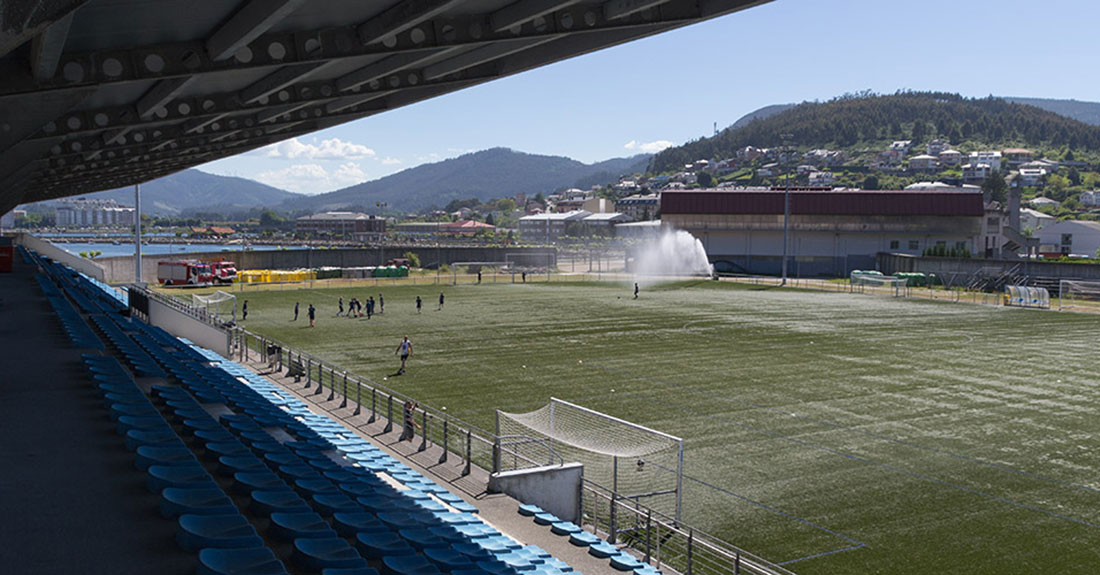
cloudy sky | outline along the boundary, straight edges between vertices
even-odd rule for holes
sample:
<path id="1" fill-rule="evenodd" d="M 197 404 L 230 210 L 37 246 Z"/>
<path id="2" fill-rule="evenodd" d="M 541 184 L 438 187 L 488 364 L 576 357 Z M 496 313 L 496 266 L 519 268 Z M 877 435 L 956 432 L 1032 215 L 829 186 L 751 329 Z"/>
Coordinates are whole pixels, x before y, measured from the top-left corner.
<path id="1" fill-rule="evenodd" d="M 711 21 L 559 63 L 201 166 L 207 172 L 251 178 L 283 189 L 310 194 L 335 190 L 426 163 L 500 145 L 530 153 L 568 156 L 589 163 L 615 157 L 649 153 L 712 133 L 715 124 L 722 129 L 746 113 L 770 104 L 822 99 L 866 89 L 889 93 L 901 89 L 951 91 L 974 97 L 991 95 L 1045 97 L 1100 101 L 1100 78 L 1092 71 L 1097 51 L 1094 40 L 1100 16 L 1100 3 L 1093 0 L 999 0 L 995 2 L 932 0 L 916 3 L 875 0 L 777 0 L 762 6 Z"/>

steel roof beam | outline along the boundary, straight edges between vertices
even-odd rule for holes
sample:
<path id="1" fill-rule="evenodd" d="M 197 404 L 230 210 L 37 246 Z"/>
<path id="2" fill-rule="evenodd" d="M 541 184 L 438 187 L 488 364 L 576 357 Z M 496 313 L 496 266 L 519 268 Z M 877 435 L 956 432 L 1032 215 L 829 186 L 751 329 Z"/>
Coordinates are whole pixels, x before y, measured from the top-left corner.
<path id="1" fill-rule="evenodd" d="M 40 34 L 55 23 L 69 15 L 86 3 L 89 0 L 37 0 L 32 2 L 2 2 L 0 6 L 0 57 L 4 56 L 16 48 Z"/>
<path id="2" fill-rule="evenodd" d="M 347 91 L 371 82 L 377 81 L 392 73 L 408 68 L 416 66 L 429 59 L 435 57 L 442 52 L 453 50 L 455 48 L 445 49 L 432 48 L 388 56 L 378 61 L 358 69 L 336 79 L 335 86 L 340 91 Z"/>
<path id="3" fill-rule="evenodd" d="M 505 7 L 493 13 L 489 18 L 492 30 L 498 33 L 548 15 L 577 3 L 580 0 L 521 0 Z"/>
<path id="4" fill-rule="evenodd" d="M 555 36 L 531 39 L 523 39 L 499 42 L 492 45 L 480 47 L 444 61 L 425 67 L 423 73 L 425 79 L 431 81 L 488 62 L 514 54 L 544 43 L 557 39 Z"/>
<path id="5" fill-rule="evenodd" d="M 139 117 L 143 119 L 149 119 L 155 114 L 164 117 L 167 112 L 161 109 L 184 89 L 196 80 L 196 76 L 188 76 L 162 80 L 158 82 L 151 88 L 137 101 L 135 106 Z"/>
<path id="6" fill-rule="evenodd" d="M 609 20 L 614 20 L 629 16 L 638 12 L 653 8 L 670 0 L 609 0 L 603 4 L 602 8 L 605 17 Z"/>
<path id="7" fill-rule="evenodd" d="M 36 79 L 47 79 L 55 76 L 74 16 L 71 12 L 50 26 L 32 40 L 31 60 L 32 72 Z"/>
<path id="8" fill-rule="evenodd" d="M 309 63 L 286 66 L 239 91 L 238 98 L 243 104 L 253 104 L 281 90 L 301 81 L 333 64 L 334 62 Z"/>
<path id="9" fill-rule="evenodd" d="M 215 62 L 227 59 L 268 30 L 274 25 L 295 11 L 306 0 L 250 0 L 216 30 L 208 39 L 205 44 L 206 55 Z"/>
<path id="10" fill-rule="evenodd" d="M 363 23 L 357 27 L 357 32 L 360 42 L 365 45 L 378 42 L 387 37 L 391 37 L 406 31 L 442 13 L 463 0 L 399 0 L 398 2 L 377 16 Z"/>

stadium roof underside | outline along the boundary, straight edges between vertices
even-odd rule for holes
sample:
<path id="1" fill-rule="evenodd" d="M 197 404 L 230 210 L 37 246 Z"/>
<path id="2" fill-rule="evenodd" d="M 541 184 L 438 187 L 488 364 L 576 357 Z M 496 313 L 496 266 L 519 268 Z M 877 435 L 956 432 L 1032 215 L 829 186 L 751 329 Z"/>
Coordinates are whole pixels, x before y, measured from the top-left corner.
<path id="1" fill-rule="evenodd" d="M 764 3 L 771 0 L 417 0 L 402 1 L 332 0 L 0 0 L 0 214 L 18 204 L 109 189 L 150 180 L 179 170 L 533 68 Z"/>

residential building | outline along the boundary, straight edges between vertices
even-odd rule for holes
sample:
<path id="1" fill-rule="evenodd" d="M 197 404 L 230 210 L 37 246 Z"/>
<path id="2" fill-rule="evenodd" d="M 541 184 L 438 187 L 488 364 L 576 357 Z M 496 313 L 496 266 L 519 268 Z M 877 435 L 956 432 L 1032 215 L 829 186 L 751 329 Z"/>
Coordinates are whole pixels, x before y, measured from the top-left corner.
<path id="1" fill-rule="evenodd" d="M 835 180 L 834 174 L 829 171 L 815 171 L 809 173 L 808 180 L 809 185 L 814 186 L 827 186 L 832 184 Z"/>
<path id="2" fill-rule="evenodd" d="M 496 227 L 486 223 L 473 220 L 461 220 L 459 221 L 440 224 L 438 228 L 439 235 L 460 236 L 473 236 L 480 232 L 496 231 Z"/>
<path id="3" fill-rule="evenodd" d="M 813 149 L 803 155 L 803 161 L 812 165 L 824 167 L 830 167 L 840 165 L 848 160 L 847 154 L 843 151 L 839 151 L 823 149 Z"/>
<path id="4" fill-rule="evenodd" d="M 892 149 L 883 151 L 875 155 L 871 162 L 872 168 L 885 169 L 893 169 L 899 167 L 905 154 L 905 153 L 899 150 Z"/>
<path id="5" fill-rule="evenodd" d="M 963 187 L 955 186 L 939 181 L 932 182 L 928 181 L 922 181 L 906 186 L 903 190 L 910 191 L 918 190 L 957 191 L 966 191 L 968 187 L 972 191 L 976 191 L 979 189 L 975 186 L 969 186 Z"/>
<path id="6" fill-rule="evenodd" d="M 1044 254 L 1065 255 L 1078 255 L 1090 257 L 1095 257 L 1100 247 L 1100 222 L 1073 220 L 1051 222 L 1033 233 L 1042 246 L 1041 250 Z"/>
<path id="7" fill-rule="evenodd" d="M 237 233 L 232 227 L 216 226 L 207 226 L 205 227 L 190 227 L 190 237 L 200 239 L 214 239 L 227 237 Z"/>
<path id="8" fill-rule="evenodd" d="M 1100 205 L 1100 190 L 1094 191 L 1084 192 L 1080 194 L 1079 201 L 1082 205 L 1092 207 Z"/>
<path id="9" fill-rule="evenodd" d="M 789 272 L 793 276 L 846 276 L 852 269 L 874 269 L 878 252 L 893 252 L 920 255 L 928 246 L 943 245 L 976 252 L 982 229 L 983 205 L 982 193 L 967 191 L 884 191 L 795 189 L 790 194 Z M 667 191 L 661 197 L 662 222 L 667 226 L 688 231 L 701 240 L 712 261 L 728 261 L 751 273 L 778 274 L 782 264 L 784 225 L 784 188 L 776 187 L 762 190 L 701 190 Z"/>
<path id="10" fill-rule="evenodd" d="M 1046 226 L 1048 224 L 1054 222 L 1057 218 L 1030 208 L 1020 208 L 1020 219 L 1021 231 L 1028 229 L 1034 231 Z"/>
<path id="11" fill-rule="evenodd" d="M 538 214 L 521 217 L 518 222 L 520 231 L 526 241 L 544 241 L 548 243 L 556 241 L 568 233 L 567 226 L 571 223 L 578 223 L 592 213 L 581 210 L 577 210 L 572 212 L 562 213 L 550 213 Z"/>
<path id="12" fill-rule="evenodd" d="M 55 221 L 57 227 L 113 227 L 134 226 L 134 221 L 135 208 L 118 204 L 113 200 L 87 199 L 61 200 L 55 208 Z"/>
<path id="13" fill-rule="evenodd" d="M 998 151 L 978 151 L 969 153 L 969 164 L 976 165 L 984 164 L 989 166 L 994 171 L 1000 171 L 1002 167 L 1002 154 Z"/>
<path id="14" fill-rule="evenodd" d="M 630 217 L 622 213 L 613 212 L 611 213 L 592 213 L 591 215 L 584 217 L 581 221 L 587 229 L 588 235 L 610 236 L 614 235 L 614 229 L 617 225 L 631 221 Z"/>
<path id="15" fill-rule="evenodd" d="M 938 160 L 936 156 L 926 154 L 922 154 L 909 159 L 908 166 L 911 171 L 933 171 L 937 170 Z"/>
<path id="16" fill-rule="evenodd" d="M 409 235 L 424 236 L 430 235 L 433 236 L 437 234 L 442 223 L 440 222 L 409 222 L 405 223 L 399 223 L 394 225 L 392 231 L 399 234 Z"/>
<path id="17" fill-rule="evenodd" d="M 604 198 L 590 198 L 583 202 L 580 208 L 582 210 L 594 213 L 610 213 L 615 212 L 615 202 L 612 200 Z"/>
<path id="18" fill-rule="evenodd" d="M 583 209 L 586 200 L 582 198 L 578 199 L 563 199 L 554 204 L 554 211 L 558 213 L 567 213 Z"/>
<path id="19" fill-rule="evenodd" d="M 14 227 L 21 212 L 24 218 L 26 211 L 20 210 L 13 210 L 0 216 L 0 229 L 9 229 Z"/>
<path id="20" fill-rule="evenodd" d="M 983 181 L 993 173 L 993 168 L 988 164 L 975 164 L 969 163 L 962 166 L 962 174 L 963 180 L 969 183 L 978 183 Z"/>
<path id="21" fill-rule="evenodd" d="M 1020 164 L 1019 168 L 1039 168 L 1046 169 L 1048 173 L 1054 173 L 1059 169 L 1060 165 L 1058 162 L 1042 159 L 1038 160 L 1034 160 Z"/>
<path id="22" fill-rule="evenodd" d="M 1010 148 L 1003 150 L 1002 154 L 1004 160 L 1011 165 L 1017 165 L 1023 163 L 1029 162 L 1033 160 L 1033 153 L 1031 150 L 1020 148 Z"/>
<path id="23" fill-rule="evenodd" d="M 1055 209 L 1059 208 L 1061 206 L 1061 202 L 1050 198 L 1042 197 L 1038 197 L 1027 202 L 1034 208 L 1038 208 L 1047 207 Z"/>
<path id="24" fill-rule="evenodd" d="M 962 164 L 963 154 L 955 149 L 948 149 L 938 154 L 938 159 L 941 164 L 947 166 L 956 166 Z"/>
<path id="25" fill-rule="evenodd" d="M 889 149 L 892 151 L 900 152 L 902 156 L 906 155 L 912 145 L 912 140 L 901 140 L 892 142 Z"/>
<path id="26" fill-rule="evenodd" d="M 1048 172 L 1042 168 L 1020 168 L 1016 180 L 1018 186 L 1029 187 L 1042 186 Z"/>
<path id="27" fill-rule="evenodd" d="M 772 162 L 765 165 L 758 169 L 757 170 L 757 174 L 761 177 L 771 177 L 777 175 L 780 171 L 780 167 L 778 163 Z"/>
<path id="28" fill-rule="evenodd" d="M 630 217 L 634 221 L 645 221 L 654 219 L 658 216 L 660 195 L 658 194 L 650 194 L 646 195 L 634 195 L 623 198 L 617 201 L 615 205 L 616 211 L 623 213 Z"/>
<path id="29" fill-rule="evenodd" d="M 304 233 L 364 241 L 374 241 L 384 237 L 386 230 L 386 219 L 357 212 L 334 211 L 314 214 L 297 218 L 295 225 L 295 233 Z"/>
<path id="30" fill-rule="evenodd" d="M 928 143 L 926 147 L 926 155 L 937 156 L 950 149 L 950 143 L 945 140 L 935 139 Z"/>

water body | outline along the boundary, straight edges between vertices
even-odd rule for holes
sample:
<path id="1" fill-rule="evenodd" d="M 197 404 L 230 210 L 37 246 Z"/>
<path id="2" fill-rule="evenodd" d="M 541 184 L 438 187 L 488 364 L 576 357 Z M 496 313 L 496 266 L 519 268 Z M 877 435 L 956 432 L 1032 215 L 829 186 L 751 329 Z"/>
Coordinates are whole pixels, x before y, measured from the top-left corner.
<path id="1" fill-rule="evenodd" d="M 239 252 L 243 249 L 240 245 L 218 244 L 147 244 L 142 247 L 142 256 L 149 256 L 226 251 L 227 252 Z M 83 251 L 99 251 L 103 253 L 97 257 L 117 257 L 134 255 L 134 247 L 132 243 L 121 243 L 117 245 L 110 243 L 57 243 L 56 246 L 76 255 Z M 267 245 L 254 245 L 248 247 L 248 251 L 264 251 L 281 249 L 281 246 Z M 300 246 L 283 246 L 287 249 L 304 249 Z"/>

